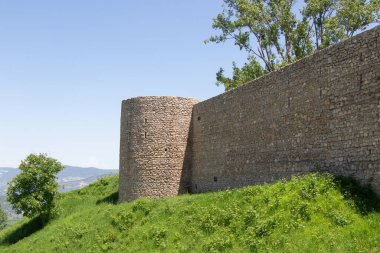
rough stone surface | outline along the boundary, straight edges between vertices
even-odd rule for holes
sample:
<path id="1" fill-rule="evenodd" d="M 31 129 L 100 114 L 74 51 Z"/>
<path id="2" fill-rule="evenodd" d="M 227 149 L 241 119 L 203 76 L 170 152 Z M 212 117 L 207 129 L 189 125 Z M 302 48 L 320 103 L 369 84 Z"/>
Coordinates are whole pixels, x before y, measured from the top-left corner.
<path id="1" fill-rule="evenodd" d="M 194 99 L 181 98 L 175 97 L 140 97 L 122 101 L 121 128 L 120 155 L 119 190 L 119 201 L 128 201 L 133 200 L 139 197 L 154 197 L 171 196 L 186 192 L 190 185 L 189 164 L 190 166 L 189 130 L 193 105 L 198 102 Z"/>
<path id="2" fill-rule="evenodd" d="M 352 176 L 362 183 L 371 185 L 376 192 L 380 195 L 380 25 L 348 40 L 318 52 L 295 63 L 238 88 L 207 100 L 196 104 L 194 100 L 185 100 L 169 98 L 140 98 L 123 101 L 120 164 L 120 191 L 121 201 L 144 197 L 152 197 L 174 195 L 183 191 L 183 182 L 190 183 L 192 192 L 202 192 L 213 191 L 272 181 L 312 171 L 327 171 L 336 175 Z M 176 158 L 172 162 L 162 151 L 164 145 L 172 145 L 179 152 L 168 156 Z M 143 121 L 147 114 L 159 122 L 146 128 Z M 144 131 L 155 133 L 150 142 L 143 138 Z M 127 131 L 132 131 L 131 143 L 127 141 Z M 165 134 L 171 128 L 175 134 Z M 185 180 L 178 180 L 184 176 Z"/>

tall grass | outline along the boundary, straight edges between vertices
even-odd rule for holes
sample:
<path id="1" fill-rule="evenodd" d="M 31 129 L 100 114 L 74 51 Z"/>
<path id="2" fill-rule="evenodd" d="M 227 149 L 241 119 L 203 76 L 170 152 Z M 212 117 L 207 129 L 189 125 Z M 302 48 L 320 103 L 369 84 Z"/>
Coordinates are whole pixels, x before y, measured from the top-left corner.
<path id="1" fill-rule="evenodd" d="M 337 179 L 327 174 L 310 174 L 302 177 L 293 177 L 290 181 L 286 181 L 212 193 L 193 195 L 183 195 L 178 197 L 155 200 L 142 199 L 129 203 L 117 204 L 117 177 L 105 178 L 83 189 L 64 194 L 60 200 L 61 214 L 42 229 L 32 220 L 25 219 L 6 229 L 0 233 L 0 252 L 224 252 L 380 252 L 380 211 L 379 200 L 370 190 L 360 187 L 351 180 Z"/>

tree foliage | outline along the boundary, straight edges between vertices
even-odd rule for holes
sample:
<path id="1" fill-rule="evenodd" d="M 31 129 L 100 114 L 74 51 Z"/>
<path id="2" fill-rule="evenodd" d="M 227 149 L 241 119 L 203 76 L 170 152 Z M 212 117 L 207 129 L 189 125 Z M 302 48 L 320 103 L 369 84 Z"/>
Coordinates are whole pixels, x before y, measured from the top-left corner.
<path id="1" fill-rule="evenodd" d="M 5 212 L 4 211 L 0 205 L 0 230 L 4 228 L 7 224 L 7 216 Z"/>
<path id="2" fill-rule="evenodd" d="M 51 158 L 44 154 L 31 154 L 23 161 L 22 161 L 19 168 L 22 172 L 10 181 L 7 193 L 7 199 L 11 204 L 16 213 L 24 215 L 22 216 L 32 217 L 38 215 L 43 223 L 49 219 L 53 213 L 56 207 L 55 200 L 58 194 L 58 185 L 55 181 L 55 175 L 64 168 L 62 164 L 55 159 Z"/>
<path id="3" fill-rule="evenodd" d="M 266 70 L 260 65 L 260 63 L 253 58 L 250 58 L 248 62 L 241 68 L 237 67 L 235 62 L 232 63 L 233 67 L 233 76 L 232 78 L 228 78 L 224 76 L 224 71 L 221 67 L 217 74 L 216 73 L 217 79 L 217 85 L 224 85 L 226 90 L 229 90 L 238 87 L 240 84 L 245 83 L 251 80 L 259 77 L 265 74 Z"/>
<path id="4" fill-rule="evenodd" d="M 314 51 L 328 46 L 347 38 L 351 37 L 357 32 L 364 29 L 371 23 L 379 22 L 379 12 L 380 0 L 305 0 L 305 6 L 297 13 L 295 9 L 295 0 L 224 0 L 223 11 L 214 18 L 212 26 L 215 30 L 221 31 L 218 35 L 212 36 L 204 43 L 222 43 L 228 40 L 232 40 L 236 46 L 248 53 L 248 62 L 240 69 L 233 62 L 233 78 L 225 77 L 223 68 L 217 74 L 217 85 L 223 85 L 227 91 L 246 82 L 291 63 L 308 55 Z"/>

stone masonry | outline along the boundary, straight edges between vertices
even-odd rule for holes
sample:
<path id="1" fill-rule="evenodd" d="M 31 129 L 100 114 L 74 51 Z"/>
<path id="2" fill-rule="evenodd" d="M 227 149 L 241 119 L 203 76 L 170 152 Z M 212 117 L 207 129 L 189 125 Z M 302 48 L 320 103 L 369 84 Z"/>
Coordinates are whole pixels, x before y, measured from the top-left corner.
<path id="1" fill-rule="evenodd" d="M 139 97 L 123 101 L 122 105 L 121 126 L 120 159 L 119 188 L 119 201 L 126 201 L 132 200 L 142 196 L 151 197 L 173 196 L 188 191 L 190 186 L 190 174 L 189 170 L 190 162 L 190 150 L 188 146 L 189 140 L 189 130 L 193 105 L 199 102 L 194 99 L 171 97 Z"/>
<path id="2" fill-rule="evenodd" d="M 372 29 L 343 42 L 318 52 L 308 57 L 238 88 L 199 103 L 192 99 L 165 97 L 143 97 L 123 101 L 121 123 L 120 174 L 120 201 L 127 201 L 142 197 L 153 197 L 170 196 L 187 191 L 196 192 L 213 191 L 272 181 L 312 171 L 326 171 L 336 175 L 350 176 L 362 183 L 371 185 L 376 192 L 380 195 L 380 25 Z"/>

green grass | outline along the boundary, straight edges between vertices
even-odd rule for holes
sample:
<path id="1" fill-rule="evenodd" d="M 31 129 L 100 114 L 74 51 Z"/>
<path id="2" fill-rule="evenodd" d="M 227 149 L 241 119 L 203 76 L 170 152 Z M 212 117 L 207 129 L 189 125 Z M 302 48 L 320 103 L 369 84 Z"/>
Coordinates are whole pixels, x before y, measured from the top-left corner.
<path id="1" fill-rule="evenodd" d="M 141 199 L 130 203 L 117 204 L 117 177 L 105 178 L 83 189 L 64 194 L 60 200 L 61 214 L 42 229 L 37 220 L 24 219 L 0 232 L 0 252 L 157 252 L 376 252 L 380 252 L 380 214 L 379 199 L 367 189 L 359 187 L 351 181 L 335 179 L 327 174 L 310 174 L 302 177 L 294 177 L 289 181 L 282 181 L 275 183 L 213 193 L 190 195 L 154 200 Z"/>

